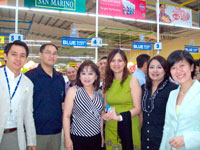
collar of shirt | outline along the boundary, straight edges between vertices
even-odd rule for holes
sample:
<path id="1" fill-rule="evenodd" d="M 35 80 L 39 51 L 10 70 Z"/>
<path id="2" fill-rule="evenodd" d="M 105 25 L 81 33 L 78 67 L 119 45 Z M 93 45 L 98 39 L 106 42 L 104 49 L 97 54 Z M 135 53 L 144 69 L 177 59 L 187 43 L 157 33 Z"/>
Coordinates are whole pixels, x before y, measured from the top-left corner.
<path id="1" fill-rule="evenodd" d="M 20 77 L 21 73 L 16 77 L 13 76 L 15 76 L 13 72 L 6 66 L 6 71 L 10 85 L 14 80 L 18 81 L 19 77 Z"/>
<path id="2" fill-rule="evenodd" d="M 40 75 L 42 76 L 46 76 L 50 77 L 43 69 L 41 66 L 41 64 L 39 64 L 37 68 Z M 53 67 L 53 78 L 57 76 L 59 76 L 59 74 Z"/>

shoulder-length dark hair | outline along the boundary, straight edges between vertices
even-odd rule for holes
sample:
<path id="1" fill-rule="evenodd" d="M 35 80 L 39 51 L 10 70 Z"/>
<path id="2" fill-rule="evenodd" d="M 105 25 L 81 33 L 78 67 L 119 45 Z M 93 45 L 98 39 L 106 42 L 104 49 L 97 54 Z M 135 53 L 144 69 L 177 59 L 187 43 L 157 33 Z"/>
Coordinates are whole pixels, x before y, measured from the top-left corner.
<path id="1" fill-rule="evenodd" d="M 190 53 L 184 50 L 177 50 L 173 52 L 168 56 L 167 62 L 169 70 L 168 70 L 171 77 L 170 68 L 171 70 L 171 68 L 174 64 L 183 60 L 186 60 L 190 65 L 190 66 L 194 65 L 193 71 L 191 73 L 191 77 L 193 78 L 195 74 L 196 65 L 194 59 Z"/>
<path id="2" fill-rule="evenodd" d="M 167 80 L 168 79 L 169 79 L 168 69 L 167 62 L 164 57 L 163 57 L 159 55 L 158 55 L 156 56 L 155 56 L 149 60 L 147 67 L 147 72 L 146 87 L 149 89 L 150 88 L 152 84 L 152 80 L 149 75 L 149 70 L 150 64 L 153 60 L 157 60 L 161 65 L 165 72 L 164 79 L 163 81 Z"/>
<path id="3" fill-rule="evenodd" d="M 126 56 L 124 52 L 125 51 L 123 51 L 119 49 L 114 49 L 116 50 L 112 50 L 109 54 L 107 59 L 107 63 L 105 75 L 104 87 L 103 90 L 104 93 L 110 88 L 114 78 L 114 72 L 111 70 L 110 65 L 111 62 L 116 54 L 119 53 L 121 56 L 125 64 L 125 66 L 123 70 L 123 73 L 121 83 L 120 81 L 121 86 L 122 86 L 124 82 L 127 78 L 129 74 L 130 74 L 128 69 L 127 67 L 127 63 L 128 61 Z"/>
<path id="4" fill-rule="evenodd" d="M 93 85 L 96 91 L 97 90 L 99 89 L 100 79 L 100 74 L 98 68 L 96 64 L 90 60 L 85 60 L 80 66 L 77 72 L 76 81 L 76 85 L 82 87 L 83 87 L 83 85 L 80 79 L 80 74 L 83 70 L 85 67 L 91 67 L 92 69 L 96 74 L 97 78 L 94 82 Z"/>

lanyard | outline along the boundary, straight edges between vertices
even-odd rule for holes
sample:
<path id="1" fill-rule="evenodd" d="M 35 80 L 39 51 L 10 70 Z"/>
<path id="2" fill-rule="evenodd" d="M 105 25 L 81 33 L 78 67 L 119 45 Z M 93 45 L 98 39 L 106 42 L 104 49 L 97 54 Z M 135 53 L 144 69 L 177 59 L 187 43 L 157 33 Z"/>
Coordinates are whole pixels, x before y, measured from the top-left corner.
<path id="1" fill-rule="evenodd" d="M 7 82 L 9 93 L 10 99 L 10 103 L 15 94 L 21 80 L 22 74 L 20 76 L 15 88 L 12 95 L 11 94 L 9 81 L 6 70 L 6 67 L 4 67 L 4 71 Z"/>

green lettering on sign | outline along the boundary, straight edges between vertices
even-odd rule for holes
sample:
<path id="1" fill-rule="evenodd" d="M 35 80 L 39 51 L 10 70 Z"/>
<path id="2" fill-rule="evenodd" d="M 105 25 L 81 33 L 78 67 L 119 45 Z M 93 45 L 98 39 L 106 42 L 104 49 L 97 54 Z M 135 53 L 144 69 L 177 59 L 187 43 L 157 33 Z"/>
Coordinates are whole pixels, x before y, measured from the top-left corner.
<path id="1" fill-rule="evenodd" d="M 28 0 L 24 0 L 24 6 L 27 7 L 34 7 L 39 8 L 50 9 L 66 11 L 71 11 L 76 12 L 85 13 L 86 9 L 86 0 L 30 0 L 32 1 Z"/>

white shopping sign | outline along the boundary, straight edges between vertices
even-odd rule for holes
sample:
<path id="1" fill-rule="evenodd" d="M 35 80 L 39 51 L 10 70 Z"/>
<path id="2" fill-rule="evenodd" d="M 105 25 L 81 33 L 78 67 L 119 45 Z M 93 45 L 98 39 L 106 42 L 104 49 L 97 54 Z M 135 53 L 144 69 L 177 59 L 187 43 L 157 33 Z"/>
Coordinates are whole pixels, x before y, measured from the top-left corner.
<path id="1" fill-rule="evenodd" d="M 161 50 L 162 48 L 162 43 L 160 42 L 158 42 L 154 44 L 154 50 Z"/>
<path id="2" fill-rule="evenodd" d="M 14 34 L 10 34 L 9 37 L 9 43 L 14 42 L 16 40 L 21 40 L 19 41 L 23 40 L 23 36 L 24 35 L 20 34 L 12 33 Z"/>

